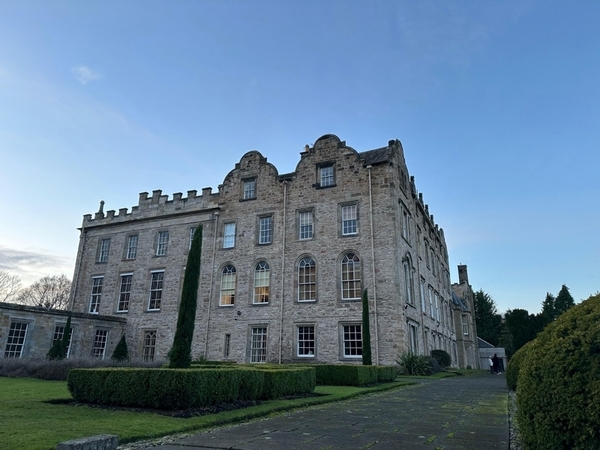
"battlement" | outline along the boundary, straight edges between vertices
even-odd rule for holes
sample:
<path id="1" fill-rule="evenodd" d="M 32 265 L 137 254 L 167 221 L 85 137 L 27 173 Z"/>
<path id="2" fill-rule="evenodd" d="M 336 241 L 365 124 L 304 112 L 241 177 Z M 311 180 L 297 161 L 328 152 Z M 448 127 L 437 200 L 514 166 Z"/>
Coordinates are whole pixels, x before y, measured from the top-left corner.
<path id="1" fill-rule="evenodd" d="M 121 223 L 133 220 L 191 212 L 196 212 L 218 208 L 218 200 L 221 192 L 212 193 L 212 187 L 203 188 L 200 196 L 197 195 L 197 190 L 191 190 L 187 191 L 187 197 L 183 197 L 183 194 L 179 192 L 172 195 L 172 199 L 167 195 L 163 195 L 161 190 L 153 190 L 151 195 L 147 192 L 143 192 L 139 194 L 139 198 L 138 205 L 132 207 L 131 212 L 126 208 L 120 208 L 117 215 L 115 210 L 109 210 L 104 213 L 104 201 L 101 200 L 99 210 L 94 214 L 87 214 L 83 216 L 83 220 L 82 227 L 86 228 L 95 226 L 106 225 L 113 223 Z"/>

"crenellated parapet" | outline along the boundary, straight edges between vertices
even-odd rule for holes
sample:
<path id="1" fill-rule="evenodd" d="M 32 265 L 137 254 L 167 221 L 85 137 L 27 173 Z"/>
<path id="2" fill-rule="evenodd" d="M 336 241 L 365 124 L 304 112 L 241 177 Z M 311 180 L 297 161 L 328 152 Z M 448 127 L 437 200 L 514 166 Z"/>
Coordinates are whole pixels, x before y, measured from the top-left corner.
<path id="1" fill-rule="evenodd" d="M 101 200 L 99 210 L 94 214 L 87 214 L 83 216 L 83 220 L 82 227 L 84 228 L 107 225 L 115 223 L 120 223 L 148 218 L 152 218 L 177 214 L 194 213 L 218 208 L 218 204 L 220 192 L 212 193 L 212 187 L 202 188 L 201 195 L 197 195 L 197 190 L 189 190 L 184 198 L 182 193 L 174 193 L 170 200 L 168 195 L 163 195 L 161 190 L 153 190 L 151 195 L 147 192 L 143 192 L 139 194 L 139 198 L 138 205 L 132 207 L 130 213 L 128 208 L 119 208 L 118 213 L 114 210 L 104 211 L 104 201 Z"/>

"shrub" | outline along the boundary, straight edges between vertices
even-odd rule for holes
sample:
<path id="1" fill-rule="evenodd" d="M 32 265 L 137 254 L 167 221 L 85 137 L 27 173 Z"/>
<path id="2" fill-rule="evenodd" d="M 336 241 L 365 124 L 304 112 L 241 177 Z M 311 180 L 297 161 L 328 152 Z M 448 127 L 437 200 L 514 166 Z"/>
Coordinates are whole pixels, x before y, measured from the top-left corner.
<path id="1" fill-rule="evenodd" d="M 57 339 L 53 344 L 46 356 L 48 360 L 52 361 L 61 360 L 64 358 L 65 350 L 64 352 L 63 344 L 61 339 Z"/>
<path id="2" fill-rule="evenodd" d="M 316 369 L 309 367 L 299 368 L 280 370 L 267 369 L 267 370 L 258 369 L 259 372 L 263 372 L 264 376 L 264 382 L 261 399 L 273 399 L 288 396 L 306 394 L 313 392 L 316 385 Z"/>
<path id="3" fill-rule="evenodd" d="M 510 390 L 516 391 L 518 383 L 518 378 L 522 362 L 526 358 L 527 354 L 527 349 L 529 348 L 532 341 L 530 341 L 523 346 L 512 356 L 507 365 L 506 372 L 505 371 L 507 387 Z"/>
<path id="4" fill-rule="evenodd" d="M 431 357 L 435 359 L 443 370 L 451 366 L 451 356 L 445 351 L 440 349 L 436 349 L 431 351 Z"/>
<path id="5" fill-rule="evenodd" d="M 400 372 L 405 375 L 411 375 L 424 376 L 431 375 L 432 369 L 431 362 L 429 358 L 423 355 L 418 355 L 411 352 L 407 352 L 400 356 L 397 362 L 400 367 Z"/>
<path id="6" fill-rule="evenodd" d="M 373 366 L 334 364 L 336 365 L 318 365 L 314 366 L 316 370 L 316 382 L 318 385 L 359 386 L 363 386 L 377 383 L 377 369 Z"/>
<path id="7" fill-rule="evenodd" d="M 377 374 L 377 382 L 382 383 L 395 381 L 398 374 L 398 368 L 395 366 L 375 366 Z"/>
<path id="8" fill-rule="evenodd" d="M 538 335 L 526 351 L 519 369 L 517 395 L 517 416 L 522 441 L 526 448 L 533 449 L 566 448 L 575 450 L 600 448 L 600 353 L 600 295 L 596 295 L 578 305 L 571 308 Z"/>
<path id="9" fill-rule="evenodd" d="M 123 334 L 117 345 L 111 357 L 111 361 L 122 362 L 129 360 L 128 348 L 126 342 L 125 336 Z"/>

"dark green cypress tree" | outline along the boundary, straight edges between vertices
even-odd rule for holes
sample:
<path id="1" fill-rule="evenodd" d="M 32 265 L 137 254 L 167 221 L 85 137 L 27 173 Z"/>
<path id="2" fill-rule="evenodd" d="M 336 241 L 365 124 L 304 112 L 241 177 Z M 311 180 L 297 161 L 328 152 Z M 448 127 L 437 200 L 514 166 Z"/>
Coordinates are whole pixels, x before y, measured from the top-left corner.
<path id="1" fill-rule="evenodd" d="M 128 348 L 126 342 L 125 336 L 123 334 L 115 349 L 111 357 L 112 361 L 120 362 L 124 362 L 129 360 Z"/>
<path id="2" fill-rule="evenodd" d="M 184 278 L 181 301 L 180 303 L 176 330 L 173 345 L 168 355 L 170 360 L 169 368 L 189 368 L 191 364 L 191 348 L 194 330 L 197 305 L 197 295 L 199 282 L 201 261 L 202 239 L 202 224 L 196 228 L 187 261 Z"/>
<path id="3" fill-rule="evenodd" d="M 62 359 L 66 358 L 69 346 L 69 340 L 71 332 L 71 318 L 72 314 L 73 313 L 69 312 L 68 318 L 64 329 L 62 341 Z"/>
<path id="4" fill-rule="evenodd" d="M 571 295 L 567 286 L 563 284 L 560 291 L 556 297 L 554 305 L 555 305 L 555 312 L 557 318 L 559 316 L 570 308 L 575 305 L 574 299 Z"/>
<path id="5" fill-rule="evenodd" d="M 369 309 L 367 289 L 364 289 L 362 297 L 362 365 L 372 365 L 371 347 L 370 330 Z"/>

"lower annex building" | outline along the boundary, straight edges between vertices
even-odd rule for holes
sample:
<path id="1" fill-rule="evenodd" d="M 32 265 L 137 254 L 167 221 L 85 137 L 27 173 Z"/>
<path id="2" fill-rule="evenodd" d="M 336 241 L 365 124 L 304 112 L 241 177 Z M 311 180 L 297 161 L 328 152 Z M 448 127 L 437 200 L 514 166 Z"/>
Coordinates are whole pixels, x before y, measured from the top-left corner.
<path id="1" fill-rule="evenodd" d="M 470 300 L 453 297 L 445 238 L 409 174 L 400 142 L 394 139 L 384 147 L 358 153 L 334 135 L 326 135 L 304 149 L 294 172 L 281 175 L 258 150 L 246 153 L 224 179 L 215 194 L 210 187 L 169 197 L 158 190 L 140 193 L 138 206 L 104 212 L 103 201 L 96 215 L 84 215 L 71 295 L 72 312 L 126 319 L 125 334 L 131 357 L 165 358 L 173 342 L 186 260 L 194 233 L 199 225 L 203 226 L 202 260 L 192 357 L 253 363 L 269 362 L 360 363 L 362 351 L 361 296 L 364 289 L 368 289 L 373 364 L 393 364 L 403 352 L 428 353 L 433 349 L 443 349 L 452 356 L 454 366 L 476 366 L 476 333 Z M 91 354 L 100 357 L 108 356 L 121 337 L 121 327 L 111 327 L 108 321 L 93 328 Z"/>

